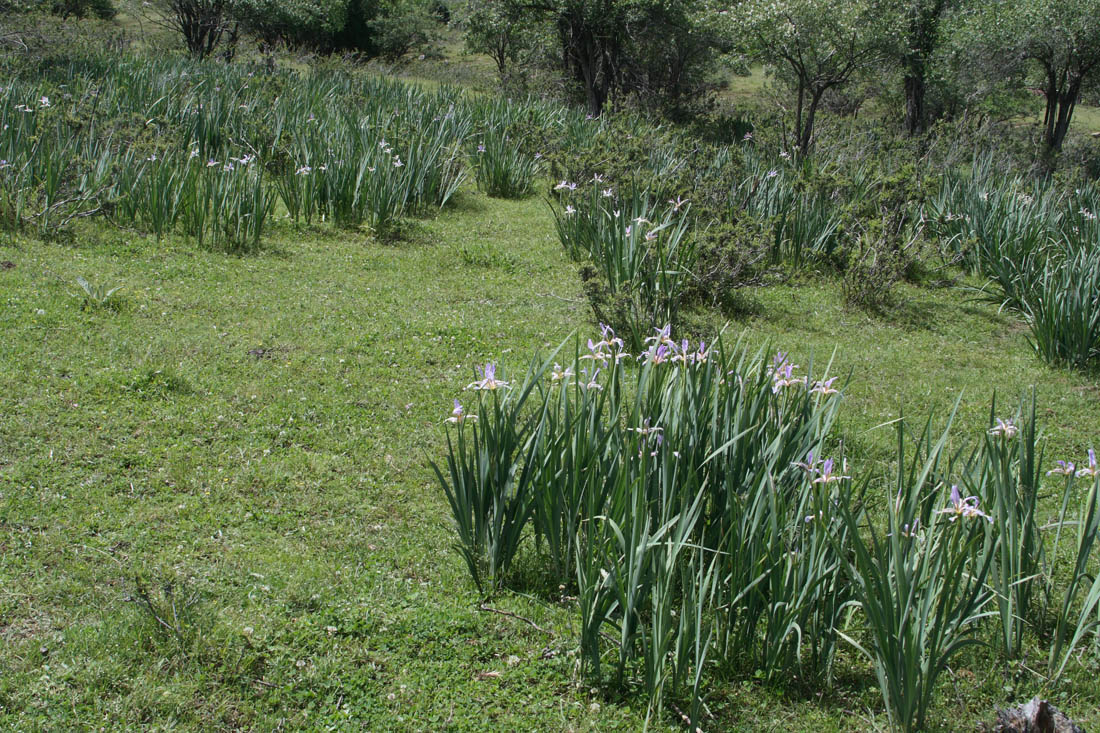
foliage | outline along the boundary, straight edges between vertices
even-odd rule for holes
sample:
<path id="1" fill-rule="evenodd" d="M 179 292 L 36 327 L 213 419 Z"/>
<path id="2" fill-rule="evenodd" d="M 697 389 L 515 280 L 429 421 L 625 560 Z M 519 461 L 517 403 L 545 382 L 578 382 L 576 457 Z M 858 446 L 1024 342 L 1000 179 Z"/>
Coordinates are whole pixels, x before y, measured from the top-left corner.
<path id="1" fill-rule="evenodd" d="M 118 12 L 111 0 L 6 0 L 0 3 L 0 14 L 6 15 L 5 21 L 10 20 L 13 13 L 29 13 L 42 12 L 57 16 L 63 19 L 93 17 L 102 20 L 113 20 Z M 7 39 L 7 32 L 0 32 L 0 44 Z"/>
<path id="2" fill-rule="evenodd" d="M 235 18 L 239 19 L 246 29 L 260 38 L 270 48 L 281 42 L 293 46 L 301 46 L 321 49 L 334 48 L 333 39 L 346 28 L 350 21 L 349 15 L 352 5 L 346 0 L 235 0 L 233 13 Z"/>
<path id="3" fill-rule="evenodd" d="M 468 51 L 487 54 L 494 62 L 501 83 L 507 88 L 520 71 L 516 65 L 535 42 L 536 28 L 519 4 L 505 0 L 466 0 L 461 16 L 460 21 L 465 30 L 465 43 Z"/>
<path id="4" fill-rule="evenodd" d="M 165 237 L 179 228 L 202 244 L 231 251 L 257 250 L 277 197 L 295 222 L 327 218 L 346 228 L 365 224 L 379 234 L 393 229 L 400 218 L 446 205 L 466 175 L 461 149 L 473 126 L 472 108 L 455 109 L 456 93 L 446 90 L 431 94 L 386 81 L 358 82 L 339 72 L 316 72 L 305 79 L 287 73 L 256 80 L 239 68 L 210 68 L 177 61 L 143 64 L 122 60 L 93 87 L 78 65 L 68 69 L 60 82 L 73 92 L 50 100 L 46 84 L 17 82 L 0 93 L 12 105 L 1 112 L 0 219 L 11 231 L 33 226 L 41 236 L 54 236 L 82 219 L 101 216 Z M 122 119 L 145 114 L 154 105 L 160 112 L 154 119 L 131 125 L 113 121 L 105 134 L 93 114 L 98 105 L 113 105 Z M 266 107 L 271 114 L 259 121 L 252 111 Z"/>
<path id="5" fill-rule="evenodd" d="M 995 182 L 987 163 L 979 162 L 967 177 L 948 176 L 939 194 L 928 203 L 929 221 L 947 255 L 990 279 L 984 296 L 1025 316 L 1035 350 L 1046 362 L 1088 369 L 1097 357 L 1100 317 L 1094 295 L 1100 275 L 1100 260 L 1094 245 L 1100 232 L 1093 209 L 1098 207 L 1094 188 L 1087 186 L 1076 190 L 1072 196 L 1061 195 L 1056 189 L 1031 185 L 1020 179 Z"/>
<path id="6" fill-rule="evenodd" d="M 795 139 L 792 144 L 802 156 L 811 150 L 816 115 L 826 92 L 846 84 L 855 74 L 876 60 L 878 53 L 876 30 L 882 19 L 868 3 L 831 0 L 756 0 L 721 11 L 722 18 L 745 43 L 749 44 L 754 57 L 768 64 L 795 95 Z"/>
<path id="7" fill-rule="evenodd" d="M 114 296 L 123 286 L 110 287 L 103 283 L 93 284 L 82 276 L 77 276 L 76 281 L 83 294 L 83 308 L 106 308 L 117 307 Z"/>
<path id="8" fill-rule="evenodd" d="M 1024 2 L 993 1 L 979 4 L 972 18 L 974 45 L 998 61 L 993 73 L 1001 75 L 1027 73 L 1032 66 L 1036 73 L 1036 83 L 1045 97 L 1042 142 L 1049 167 L 1053 165 L 1053 158 L 1061 149 L 1075 109 L 1081 98 L 1082 90 L 1100 74 L 1100 28 L 1095 21 L 1100 13 L 1100 4 L 1094 0 L 1028 0 Z"/>
<path id="9" fill-rule="evenodd" d="M 991 595 L 984 584 L 994 557 L 985 538 L 987 531 L 985 518 L 969 499 L 961 499 L 957 485 L 948 491 L 941 478 L 948 466 L 943 464 L 947 433 L 935 438 L 930 421 L 917 439 L 916 456 L 908 461 L 904 423 L 898 423 L 897 492 L 887 498 L 887 532 L 873 529 L 867 539 L 860 531 L 860 517 L 845 500 L 838 503 L 838 510 L 851 536 L 852 553 L 848 562 L 854 589 L 854 601 L 862 611 L 869 638 L 864 644 L 841 631 L 872 663 L 893 728 L 904 731 L 922 730 L 935 690 L 937 679 L 964 647 L 977 642 L 974 636 Z M 945 509 L 936 509 L 940 502 L 948 503 Z"/>
<path id="10" fill-rule="evenodd" d="M 380 0 L 376 15 L 369 23 L 375 53 L 385 61 L 395 63 L 417 49 L 429 49 L 435 41 L 438 22 L 433 4 L 427 0 Z"/>
<path id="11" fill-rule="evenodd" d="M 1082 248 L 1061 260 L 1047 263 L 1022 307 L 1031 333 L 1030 340 L 1037 353 L 1049 364 L 1062 364 L 1081 369 L 1087 369 L 1100 363 L 1100 299 L 1096 296 L 1100 289 L 1100 250 Z"/>
<path id="12" fill-rule="evenodd" d="M 417 49 L 429 49 L 435 41 L 437 23 L 432 2 L 426 0 L 158 0 L 159 20 L 165 26 L 181 34 L 190 53 L 199 59 L 210 55 L 225 41 L 227 56 L 232 54 L 241 29 L 262 39 L 265 51 L 271 51 L 277 43 L 324 52 L 352 51 L 393 63 Z"/>
<path id="13" fill-rule="evenodd" d="M 507 198 L 522 198 L 532 193 L 536 184 L 536 179 L 542 168 L 539 157 L 526 154 L 523 150 L 520 142 L 510 138 L 505 132 L 491 129 L 479 138 L 480 142 L 472 156 L 475 179 L 479 188 L 491 196 Z"/>
<path id="14" fill-rule="evenodd" d="M 1100 573 L 1089 570 L 1090 558 L 1100 532 L 1100 475 L 1097 471 L 1095 452 L 1090 449 L 1087 463 L 1075 474 L 1065 470 L 1066 462 L 1060 462 L 1065 482 L 1064 497 L 1054 547 L 1056 552 L 1062 530 L 1068 523 L 1076 526 L 1076 540 L 1073 547 L 1073 565 L 1068 586 L 1064 591 L 1062 603 L 1056 609 L 1056 619 L 1048 659 L 1048 671 L 1055 679 L 1063 673 L 1075 650 L 1091 631 L 1096 638 L 1096 643 L 1100 643 Z M 1092 480 L 1084 501 L 1079 507 L 1076 522 L 1066 522 L 1068 501 L 1075 477 Z"/>
<path id="15" fill-rule="evenodd" d="M 520 385 L 500 381 L 492 364 L 482 369 L 476 418 L 456 403 L 447 453 L 448 473 L 436 471 L 454 512 L 461 553 L 481 586 L 484 567 L 500 580 L 530 521 L 535 543 L 554 577 L 577 586 L 581 654 L 591 673 L 599 680 L 608 648 L 618 686 L 637 670 L 649 695 L 651 710 L 659 711 L 666 695 L 690 690 L 693 720 L 698 718 L 704 663 L 714 653 L 728 667 L 748 654 L 771 676 L 799 671 L 813 677 L 828 677 L 837 639 L 834 628 L 846 599 L 842 563 L 829 534 L 843 545 L 847 532 L 834 522 L 808 523 L 804 517 L 830 508 L 841 473 L 813 460 L 829 430 L 838 403 L 832 379 L 814 382 L 781 354 L 769 361 L 741 346 L 676 344 L 667 326 L 646 341 L 638 369 L 611 327 L 603 326 L 600 342 L 590 342 L 587 351 L 550 368 L 559 352 L 534 362 Z"/>
<path id="16" fill-rule="evenodd" d="M 694 268 L 695 258 L 694 242 L 688 235 L 688 208 L 683 202 L 675 201 L 660 207 L 647 192 L 632 191 L 630 197 L 616 196 L 612 188 L 602 188 L 599 180 L 577 193 L 578 184 L 563 182 L 557 187 L 562 193 L 558 205 L 552 206 L 558 237 L 569 256 L 575 261 L 592 263 L 594 271 L 586 277 L 586 289 L 597 317 L 622 330 L 631 349 L 640 348 L 653 323 L 677 323 L 678 312 Z"/>
<path id="17" fill-rule="evenodd" d="M 59 0 L 50 6 L 51 12 L 64 18 L 74 17 L 81 18 L 93 16 L 102 20 L 113 20 L 117 14 L 117 10 L 110 0 Z"/>
<path id="18" fill-rule="evenodd" d="M 523 52 L 538 44 L 540 35 L 550 35 L 556 48 L 547 61 L 563 74 L 570 85 L 571 97 L 583 103 L 589 115 L 599 116 L 612 100 L 634 97 L 647 107 L 681 108 L 706 89 L 721 40 L 705 20 L 702 0 L 672 3 L 655 0 L 553 0 L 537 3 L 520 0 L 474 0 L 467 5 L 466 43 L 474 49 L 490 53 L 503 79 L 507 69 Z"/>
<path id="19" fill-rule="evenodd" d="M 966 493 L 975 495 L 990 514 L 994 557 L 989 584 L 994 591 L 1000 625 L 1002 651 L 1009 658 L 1017 658 L 1023 650 L 1025 628 L 1037 618 L 1037 593 L 1044 568 L 1047 563 L 1045 536 L 1036 515 L 1041 487 L 1043 460 L 1036 423 L 1036 395 L 1033 389 L 1030 400 L 1022 402 L 1014 417 L 1007 420 L 996 416 L 996 398 L 991 407 L 989 429 L 963 479 Z"/>
<path id="20" fill-rule="evenodd" d="M 521 385 L 502 380 L 491 363 L 479 371 L 477 416 L 455 403 L 447 445 L 448 474 L 436 472 L 454 514 L 460 551 L 480 588 L 486 577 L 505 584 L 524 538 L 531 535 L 537 560 L 556 582 L 575 574 L 581 655 L 592 677 L 622 687 L 634 675 L 647 692 L 651 712 L 660 710 L 666 696 L 687 695 L 693 723 L 701 711 L 701 686 L 709 669 L 735 669 L 746 661 L 764 677 L 799 675 L 819 683 L 830 678 L 838 640 L 846 640 L 871 661 L 894 729 L 922 730 L 943 672 L 968 647 L 979 643 L 985 618 L 998 616 L 1006 654 L 1019 654 L 1045 566 L 1048 533 L 1038 526 L 1036 511 L 1040 482 L 1035 399 L 1012 420 L 994 419 L 970 460 L 948 448 L 950 423 L 937 437 L 930 420 L 912 445 L 904 421 L 897 421 L 896 486 L 887 493 L 885 528 L 867 512 L 866 481 L 854 484 L 846 460 L 820 459 L 839 405 L 835 379 L 799 374 L 783 352 L 769 362 L 739 346 L 676 344 L 666 326 L 647 339 L 638 368 L 611 327 L 602 326 L 601 337 L 561 366 L 556 353 L 533 361 Z M 1057 640 L 1050 657 L 1062 664 L 1093 629 L 1100 594 L 1087 571 L 1097 521 L 1095 489 L 1085 503 L 1073 579 L 1055 623 Z M 1050 556 L 1055 558 L 1070 495 L 1067 489 Z M 862 632 L 852 629 L 851 610 L 861 611 Z"/>
<path id="21" fill-rule="evenodd" d="M 947 36 L 944 26 L 948 25 L 953 6 L 966 5 L 959 0 L 876 0 L 873 4 L 875 11 L 892 20 L 884 26 L 886 31 L 882 40 L 883 51 L 901 68 L 905 103 L 905 128 L 909 135 L 924 133 L 929 122 L 929 111 L 926 100 L 928 86 L 933 79 L 935 55 Z"/>
<path id="22" fill-rule="evenodd" d="M 158 0 L 154 6 L 158 22 L 181 35 L 188 51 L 195 59 L 202 59 L 211 55 L 219 47 L 224 37 L 228 42 L 231 53 L 237 37 L 238 26 L 232 16 L 233 4 L 232 0 Z"/>
<path id="23" fill-rule="evenodd" d="M 538 464 L 533 452 L 537 439 L 537 415 L 524 414 L 525 404 L 532 394 L 550 364 L 529 370 L 522 384 L 510 391 L 502 373 L 498 381 L 493 364 L 483 367 L 480 382 L 470 386 L 493 392 L 494 400 L 479 400 L 479 415 L 468 415 L 456 399 L 451 419 L 459 428 L 453 444 L 448 440 L 447 474 L 433 463 L 433 468 L 445 492 L 455 520 L 459 538 L 457 546 L 480 590 L 491 590 L 501 583 L 524 538 L 523 531 L 534 510 L 533 484 Z M 468 421 L 470 438 L 464 429 Z"/>

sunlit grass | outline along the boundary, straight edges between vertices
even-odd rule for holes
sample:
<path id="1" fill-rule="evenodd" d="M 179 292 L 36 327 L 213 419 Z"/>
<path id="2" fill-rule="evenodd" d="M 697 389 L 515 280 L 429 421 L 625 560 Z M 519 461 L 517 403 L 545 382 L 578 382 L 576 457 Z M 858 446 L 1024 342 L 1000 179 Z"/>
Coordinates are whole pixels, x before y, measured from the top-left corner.
<path id="1" fill-rule="evenodd" d="M 358 235 L 276 222 L 267 251 L 247 258 L 226 257 L 171 238 L 162 243 L 105 228 L 82 229 L 71 245 L 4 239 L 0 259 L 16 266 L 0 271 L 0 319 L 7 347 L 0 354 L 0 629 L 0 727 L 76 728 L 105 720 L 122 729 L 147 720 L 189 728 L 351 725 L 369 728 L 637 729 L 646 707 L 643 697 L 610 700 L 592 692 L 575 673 L 572 606 L 507 595 L 493 603 L 537 622 L 549 635 L 515 619 L 476 610 L 479 597 L 452 545 L 447 508 L 427 461 L 443 454 L 443 420 L 477 364 L 493 359 L 518 368 L 536 351 L 595 328 L 544 201 L 493 201 L 466 188 L 443 216 L 412 222 L 403 241 L 384 246 Z M 835 280 L 809 278 L 795 284 L 752 290 L 757 314 L 728 327 L 790 350 L 795 360 L 826 360 L 836 348 L 835 373 L 853 372 L 838 424 L 850 461 L 887 469 L 893 433 L 873 427 L 899 416 L 946 410 L 963 393 L 956 427 L 971 434 L 984 428 L 991 390 L 1013 398 L 1030 384 L 1038 384 L 1048 456 L 1080 459 L 1095 437 L 1096 381 L 1045 366 L 1030 352 L 1020 323 L 951 289 L 905 286 L 898 309 L 881 317 L 848 310 Z M 750 710 L 764 727 L 845 731 L 884 723 L 869 668 L 845 656 L 837 686 L 824 700 L 754 683 L 731 682 L 707 693 L 716 720 L 735 729 Z M 976 651 L 949 678 L 931 719 L 976 721 L 997 704 L 1042 686 Z M 135 574 L 197 585 L 201 644 L 185 647 L 151 631 L 149 620 L 132 601 Z M 1066 681 L 1044 692 L 1089 727 L 1096 696 L 1087 670 L 1071 665 Z M 124 285 L 117 310 L 82 309 L 75 279 Z M 494 257 L 469 259 L 472 250 L 494 252 Z"/>

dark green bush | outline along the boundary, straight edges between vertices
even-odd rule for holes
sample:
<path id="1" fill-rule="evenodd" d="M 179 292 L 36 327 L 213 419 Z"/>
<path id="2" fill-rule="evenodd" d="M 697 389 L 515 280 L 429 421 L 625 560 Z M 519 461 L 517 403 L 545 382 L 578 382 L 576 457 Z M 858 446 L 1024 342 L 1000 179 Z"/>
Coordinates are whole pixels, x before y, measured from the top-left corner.
<path id="1" fill-rule="evenodd" d="M 105 20 L 112 20 L 117 14 L 117 10 L 110 0 L 53 0 L 51 7 L 51 12 L 64 18 L 71 17 L 83 18 L 88 17 L 94 17 Z"/>

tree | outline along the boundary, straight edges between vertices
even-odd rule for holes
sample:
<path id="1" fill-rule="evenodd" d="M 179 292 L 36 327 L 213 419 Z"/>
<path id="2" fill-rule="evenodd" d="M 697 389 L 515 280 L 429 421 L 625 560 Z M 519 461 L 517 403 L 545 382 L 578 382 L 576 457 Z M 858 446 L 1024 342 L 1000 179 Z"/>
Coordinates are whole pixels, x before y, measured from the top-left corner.
<path id="1" fill-rule="evenodd" d="M 876 0 L 873 11 L 881 17 L 890 19 L 883 39 L 883 52 L 897 62 L 902 72 L 905 107 L 905 127 L 908 134 L 915 135 L 923 132 L 929 120 L 925 102 L 931 62 L 944 34 L 941 27 L 946 16 L 953 7 L 960 5 L 962 0 Z"/>
<path id="2" fill-rule="evenodd" d="M 281 42 L 293 47 L 302 47 L 321 52 L 354 51 L 369 57 L 381 57 L 392 63 L 414 49 L 431 44 L 437 21 L 430 0 L 162 0 L 171 6 L 188 5 L 222 10 L 223 26 L 239 23 L 241 27 L 259 38 L 266 50 Z M 172 26 L 183 32 L 184 24 L 177 21 Z M 183 33 L 190 49 L 192 45 L 188 32 Z M 211 21 L 207 26 L 218 27 Z"/>
<path id="3" fill-rule="evenodd" d="M 811 150 L 816 113 L 826 92 L 846 84 L 855 74 L 878 58 L 881 54 L 876 35 L 880 17 L 873 13 L 870 5 L 859 0 L 749 0 L 737 6 L 720 8 L 719 14 L 729 25 L 730 29 L 748 45 L 751 56 L 771 66 L 779 77 L 790 84 L 796 95 L 796 145 L 803 156 Z"/>
<path id="4" fill-rule="evenodd" d="M 621 67 L 623 51 L 626 44 L 627 3 L 614 0 L 560 0 L 549 5 L 560 44 L 562 65 L 583 90 L 589 115 L 599 116 L 614 86 Z"/>
<path id="5" fill-rule="evenodd" d="M 320 50 L 332 49 L 334 36 L 348 25 L 348 0 L 235 0 L 234 16 L 240 19 L 247 31 L 258 37 L 263 52 L 271 52 L 280 42 L 295 46 L 303 46 Z"/>
<path id="6" fill-rule="evenodd" d="M 225 36 L 235 42 L 239 26 L 230 13 L 232 0 L 162 0 L 156 7 L 159 14 L 157 21 L 162 25 L 180 33 L 190 54 L 199 59 L 205 58 L 213 52 Z"/>
<path id="7" fill-rule="evenodd" d="M 507 83 L 513 74 L 513 67 L 530 44 L 534 23 L 524 17 L 523 8 L 516 3 L 505 0 L 467 0 L 461 20 L 465 28 L 465 39 L 467 50 L 488 55 L 495 64 L 501 81 Z"/>
<path id="8" fill-rule="evenodd" d="M 612 97 L 635 95 L 664 104 L 697 94 L 713 58 L 715 36 L 701 21 L 704 0 L 468 0 L 467 41 L 471 48 L 489 53 L 502 71 L 543 36 L 554 38 L 553 65 L 572 83 L 591 115 L 598 116 Z"/>
<path id="9" fill-rule="evenodd" d="M 628 34 L 628 52 L 623 61 L 620 83 L 625 92 L 634 96 L 649 107 L 660 107 L 665 113 L 680 112 L 705 98 L 707 92 L 716 86 L 714 72 L 717 66 L 718 55 L 731 50 L 731 45 L 714 25 L 701 2 L 652 2 L 645 4 L 641 12 L 629 18 Z"/>
<path id="10" fill-rule="evenodd" d="M 378 56 L 391 63 L 396 62 L 416 49 L 427 48 L 431 46 L 436 37 L 436 30 L 439 23 L 434 5 L 424 0 L 381 0 L 376 14 L 369 23 L 369 27 L 375 52 Z"/>
<path id="11" fill-rule="evenodd" d="M 997 73 L 1004 75 L 1038 74 L 1038 86 L 1045 99 L 1042 140 L 1047 161 L 1051 166 L 1061 149 L 1083 89 L 1100 77 L 1100 0 L 990 0 L 974 16 L 973 36 L 983 47 Z"/>

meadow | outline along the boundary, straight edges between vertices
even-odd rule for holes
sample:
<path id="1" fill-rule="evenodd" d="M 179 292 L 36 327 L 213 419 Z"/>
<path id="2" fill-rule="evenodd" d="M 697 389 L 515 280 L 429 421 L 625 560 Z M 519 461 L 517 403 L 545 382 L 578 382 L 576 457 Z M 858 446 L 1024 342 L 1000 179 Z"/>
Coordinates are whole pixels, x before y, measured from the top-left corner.
<path id="1" fill-rule="evenodd" d="M 0 91 L 0 285 L 4 342 L 0 378 L 0 726 L 10 729 L 385 730 L 959 730 L 1040 693 L 1088 729 L 1100 725 L 1099 477 L 1090 456 L 1099 435 L 1100 188 L 1034 181 L 996 157 L 934 147 L 920 171 L 874 147 L 874 131 L 837 139 L 818 162 L 794 159 L 759 125 L 712 143 L 634 114 L 598 118 L 541 100 L 508 100 L 321 65 L 300 71 L 77 52 L 21 67 Z"/>

